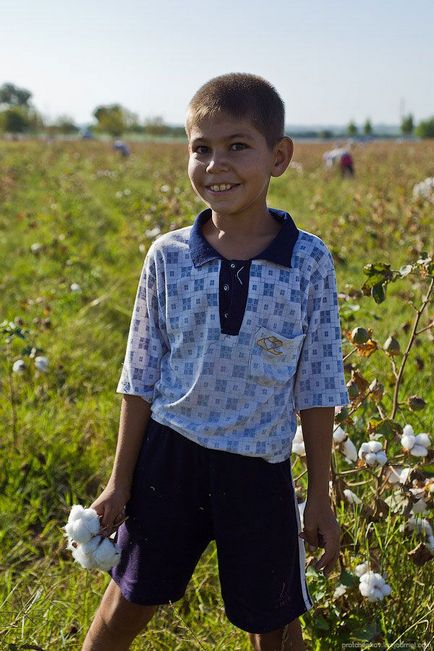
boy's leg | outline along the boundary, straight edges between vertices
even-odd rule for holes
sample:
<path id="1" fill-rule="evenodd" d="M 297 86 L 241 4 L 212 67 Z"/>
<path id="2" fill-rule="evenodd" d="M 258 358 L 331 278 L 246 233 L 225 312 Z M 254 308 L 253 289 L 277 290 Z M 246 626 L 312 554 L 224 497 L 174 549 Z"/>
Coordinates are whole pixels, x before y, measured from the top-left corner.
<path id="1" fill-rule="evenodd" d="M 156 606 L 143 606 L 129 602 L 123 597 L 117 584 L 112 580 L 108 586 L 85 639 L 82 651 L 127 651 L 137 634 L 144 629 L 155 613 Z"/>
<path id="2" fill-rule="evenodd" d="M 303 641 L 301 626 L 298 618 L 283 628 L 264 634 L 257 634 L 249 633 L 249 638 L 253 648 L 256 651 L 306 651 L 306 647 Z"/>

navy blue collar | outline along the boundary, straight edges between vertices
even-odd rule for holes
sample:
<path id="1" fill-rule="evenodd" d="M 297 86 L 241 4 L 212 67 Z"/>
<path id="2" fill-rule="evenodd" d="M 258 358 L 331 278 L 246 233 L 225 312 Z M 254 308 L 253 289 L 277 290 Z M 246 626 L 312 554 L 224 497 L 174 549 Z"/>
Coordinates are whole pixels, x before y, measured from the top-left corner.
<path id="1" fill-rule="evenodd" d="M 293 248 L 297 239 L 299 232 L 290 215 L 285 211 L 269 208 L 269 212 L 277 221 L 282 223 L 282 227 L 280 231 L 264 251 L 251 259 L 264 259 L 283 266 L 290 268 Z M 209 207 L 200 213 L 196 218 L 191 231 L 189 241 L 190 251 L 193 263 L 195 267 L 201 266 L 205 263 L 215 259 L 225 259 L 207 241 L 202 233 L 202 226 L 212 217 L 212 212 Z"/>

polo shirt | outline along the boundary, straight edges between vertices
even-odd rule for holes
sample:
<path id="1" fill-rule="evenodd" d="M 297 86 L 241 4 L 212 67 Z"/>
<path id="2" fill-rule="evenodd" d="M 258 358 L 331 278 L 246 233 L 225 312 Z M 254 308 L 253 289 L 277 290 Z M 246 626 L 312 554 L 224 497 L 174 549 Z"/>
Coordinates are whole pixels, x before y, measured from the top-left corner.
<path id="1" fill-rule="evenodd" d="M 205 447 L 250 456 L 260 457 L 273 464 L 289 458 L 297 425 L 296 411 L 313 407 L 329 407 L 349 404 L 343 368 L 335 272 L 331 254 L 320 238 L 297 228 L 287 212 L 269 209 L 272 216 L 282 223 L 281 229 L 266 250 L 248 261 L 224 259 L 202 236 L 202 226 L 212 215 L 207 208 L 198 215 L 193 225 L 167 233 L 155 240 L 149 249 L 142 268 L 133 309 L 124 361 L 116 392 L 139 396 L 151 404 L 153 419 Z"/>

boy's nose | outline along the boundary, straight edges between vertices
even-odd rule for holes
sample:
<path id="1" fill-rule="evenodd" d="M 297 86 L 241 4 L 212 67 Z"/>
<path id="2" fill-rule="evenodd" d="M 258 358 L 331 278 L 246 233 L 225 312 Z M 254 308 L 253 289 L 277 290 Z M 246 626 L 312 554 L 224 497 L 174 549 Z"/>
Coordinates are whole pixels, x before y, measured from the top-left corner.
<path id="1" fill-rule="evenodd" d="M 227 161 L 223 155 L 217 154 L 213 154 L 210 159 L 207 165 L 206 171 L 208 172 L 227 171 Z"/>

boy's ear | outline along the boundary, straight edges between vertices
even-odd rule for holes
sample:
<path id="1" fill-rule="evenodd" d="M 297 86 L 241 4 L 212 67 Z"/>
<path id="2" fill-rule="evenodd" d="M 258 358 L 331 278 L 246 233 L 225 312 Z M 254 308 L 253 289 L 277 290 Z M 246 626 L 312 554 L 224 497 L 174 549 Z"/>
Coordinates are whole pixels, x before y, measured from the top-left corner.
<path id="1" fill-rule="evenodd" d="M 290 164 L 293 154 L 294 147 L 292 139 L 286 136 L 285 136 L 275 145 L 274 152 L 274 161 L 273 168 L 271 174 L 274 177 L 278 177 L 282 175 Z"/>

